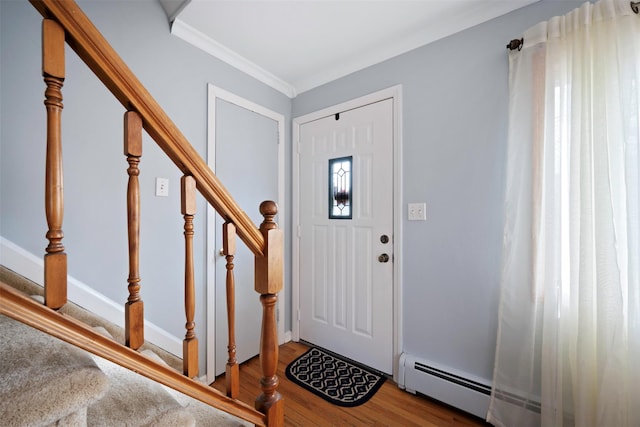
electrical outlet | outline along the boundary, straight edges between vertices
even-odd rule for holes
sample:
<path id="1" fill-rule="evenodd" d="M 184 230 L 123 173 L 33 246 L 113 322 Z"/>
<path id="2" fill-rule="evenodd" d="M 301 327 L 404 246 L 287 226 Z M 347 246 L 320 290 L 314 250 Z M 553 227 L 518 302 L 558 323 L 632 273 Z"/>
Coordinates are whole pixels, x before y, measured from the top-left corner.
<path id="1" fill-rule="evenodd" d="M 168 197 L 168 193 L 169 179 L 165 178 L 156 177 L 156 180 L 155 195 L 159 197 Z"/>
<path id="2" fill-rule="evenodd" d="M 426 203 L 408 203 L 408 220 L 413 221 L 426 221 Z"/>

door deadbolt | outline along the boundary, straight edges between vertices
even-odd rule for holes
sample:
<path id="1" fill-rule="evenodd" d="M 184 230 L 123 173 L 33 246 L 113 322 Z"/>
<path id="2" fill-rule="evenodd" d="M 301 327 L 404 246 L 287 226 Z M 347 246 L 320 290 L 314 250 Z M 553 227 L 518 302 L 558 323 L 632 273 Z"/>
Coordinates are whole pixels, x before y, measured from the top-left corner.
<path id="1" fill-rule="evenodd" d="M 380 236 L 380 239 L 381 243 L 385 244 L 389 242 L 389 236 L 384 234 Z"/>
<path id="2" fill-rule="evenodd" d="M 389 260 L 390 259 L 388 254 L 384 253 L 380 255 L 379 254 L 378 260 L 379 262 L 384 263 L 388 262 Z"/>

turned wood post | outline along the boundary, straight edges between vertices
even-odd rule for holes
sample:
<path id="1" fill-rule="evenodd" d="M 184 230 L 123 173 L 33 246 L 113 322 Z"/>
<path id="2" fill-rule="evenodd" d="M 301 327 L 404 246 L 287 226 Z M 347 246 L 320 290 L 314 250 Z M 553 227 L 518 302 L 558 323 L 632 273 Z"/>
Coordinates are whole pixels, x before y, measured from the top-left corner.
<path id="1" fill-rule="evenodd" d="M 45 19 L 42 26 L 42 73 L 46 86 L 44 103 L 47 111 L 47 137 L 45 181 L 45 208 L 48 230 L 46 237 L 49 241 L 44 258 L 44 289 L 45 305 L 56 310 L 66 304 L 67 298 L 67 258 L 62 240 L 64 236 L 62 229 L 64 208 L 63 191 L 63 167 L 61 129 L 61 116 L 63 105 L 62 88 L 65 76 L 65 35 L 64 30 L 56 21 Z"/>
<path id="2" fill-rule="evenodd" d="M 284 401 L 277 389 L 279 382 L 276 374 L 279 356 L 277 330 L 276 314 L 277 294 L 283 289 L 283 280 L 284 242 L 282 230 L 278 229 L 274 219 L 277 212 L 277 204 L 272 201 L 266 201 L 260 204 L 260 212 L 265 219 L 259 227 L 265 241 L 264 256 L 255 256 L 255 289 L 260 295 L 260 300 L 263 306 L 263 311 L 261 337 L 260 360 L 263 373 L 261 381 L 262 394 L 255 400 L 255 408 L 266 415 L 268 426 L 284 426 Z"/>
<path id="3" fill-rule="evenodd" d="M 223 225 L 223 253 L 226 258 L 226 296 L 228 327 L 228 361 L 226 365 L 226 393 L 228 397 L 235 398 L 239 396 L 240 381 L 239 380 L 239 366 L 236 359 L 235 320 L 235 293 L 234 264 L 233 262 L 236 250 L 236 228 L 233 223 L 227 222 Z"/>
<path id="4" fill-rule="evenodd" d="M 140 172 L 138 167 L 142 153 L 142 123 L 140 115 L 134 111 L 127 111 L 124 116 L 124 151 L 129 166 L 127 170 L 129 177 L 127 191 L 127 213 L 128 231 L 129 265 L 128 287 L 129 295 L 125 307 L 125 344 L 133 349 L 138 349 L 144 342 L 144 325 L 143 302 L 140 295 L 139 252 L 140 218 L 140 193 L 138 176 Z"/>
<path id="5" fill-rule="evenodd" d="M 195 324 L 194 320 L 195 312 L 195 292 L 194 269 L 193 246 L 193 237 L 194 233 L 193 220 L 196 210 L 196 184 L 195 179 L 191 176 L 186 175 L 181 178 L 181 212 L 184 218 L 185 256 L 185 295 L 186 333 L 183 342 L 183 373 L 190 378 L 196 377 L 199 371 L 198 352 L 198 342 L 195 332 Z"/>

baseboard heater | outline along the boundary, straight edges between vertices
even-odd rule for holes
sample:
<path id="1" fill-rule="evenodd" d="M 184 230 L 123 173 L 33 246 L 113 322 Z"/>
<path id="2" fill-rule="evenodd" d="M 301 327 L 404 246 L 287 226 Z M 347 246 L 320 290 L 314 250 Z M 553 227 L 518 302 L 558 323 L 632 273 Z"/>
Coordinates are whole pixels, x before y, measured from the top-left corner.
<path id="1" fill-rule="evenodd" d="M 448 367 L 442 366 L 403 352 L 400 358 L 399 383 L 400 387 L 413 394 L 417 392 L 484 419 L 487 413 L 491 391 L 491 386 L 484 381 L 467 373 L 460 372 Z"/>

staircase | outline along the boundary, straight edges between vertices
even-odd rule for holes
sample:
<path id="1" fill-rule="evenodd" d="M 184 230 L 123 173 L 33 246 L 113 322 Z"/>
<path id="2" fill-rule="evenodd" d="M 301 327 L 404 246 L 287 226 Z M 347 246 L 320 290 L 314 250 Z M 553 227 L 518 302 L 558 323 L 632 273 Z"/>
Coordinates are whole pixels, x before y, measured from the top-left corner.
<path id="1" fill-rule="evenodd" d="M 0 341 L 0 425 L 163 425 L 204 425 L 193 415 L 198 407 L 214 408 L 257 426 L 284 426 L 284 401 L 277 389 L 278 344 L 276 314 L 277 295 L 283 290 L 284 236 L 274 220 L 279 210 L 274 202 L 265 201 L 258 208 L 264 219 L 258 228 L 239 206 L 206 163 L 80 8 L 73 0 L 29 0 L 36 11 L 42 15 L 42 70 L 46 116 L 45 181 L 44 219 L 42 224 L 24 224 L 47 229 L 42 297 L 37 300 L 0 279 L 0 312 L 2 327 Z M 62 131 L 63 88 L 65 81 L 65 52 L 68 45 L 123 107 L 124 155 L 128 164 L 127 207 L 127 228 L 121 231 L 128 237 L 129 273 L 127 279 L 128 298 L 124 302 L 124 329 L 117 338 L 77 316 L 67 298 L 67 256 L 63 231 L 64 201 Z M 143 132 L 147 134 L 182 173 L 180 213 L 184 219 L 184 302 L 186 323 L 181 367 L 170 366 L 145 350 L 143 292 L 140 276 L 140 189 L 139 180 Z M 225 394 L 198 381 L 198 339 L 195 334 L 194 233 L 194 218 L 198 193 L 223 219 L 223 250 L 226 260 L 226 276 L 228 335 L 227 389 Z M 234 259 L 237 238 L 255 255 L 255 266 L 241 266 L 253 269 L 255 278 L 253 286 L 262 305 L 260 356 L 262 375 L 260 382 L 261 393 L 251 404 L 239 401 L 240 380 L 235 341 L 235 298 Z M 148 382 L 132 391 L 128 387 L 131 371 L 145 377 Z M 208 414 L 202 417 L 208 422 L 215 417 Z"/>
<path id="2" fill-rule="evenodd" d="M 0 416 L 1 424 L 8 427 L 29 426 L 159 426 L 249 426 L 250 424 L 156 383 L 109 361 L 86 352 L 44 333 L 0 314 Z M 110 339 L 123 342 L 124 334 L 122 329 L 73 304 L 68 304 L 60 310 L 63 314 L 93 325 L 94 330 Z M 44 289 L 0 265 L 0 281 L 30 295 L 35 300 L 41 302 Z M 141 349 L 141 354 L 160 363 L 180 369 L 182 361 L 146 342 Z"/>

